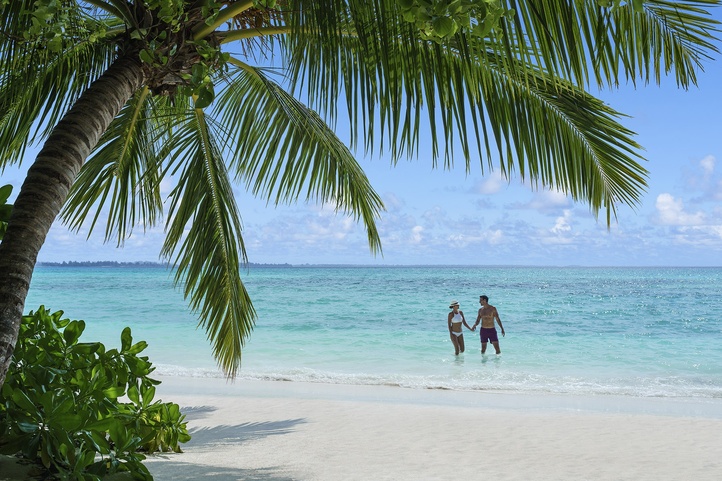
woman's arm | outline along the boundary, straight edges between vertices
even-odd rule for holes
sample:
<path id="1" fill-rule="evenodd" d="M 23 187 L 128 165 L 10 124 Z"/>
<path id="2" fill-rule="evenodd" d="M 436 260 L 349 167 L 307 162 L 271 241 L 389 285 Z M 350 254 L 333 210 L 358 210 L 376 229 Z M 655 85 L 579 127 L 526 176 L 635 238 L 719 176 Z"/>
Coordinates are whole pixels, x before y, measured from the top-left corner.
<path id="1" fill-rule="evenodd" d="M 464 325 L 465 325 L 467 329 L 472 330 L 473 330 L 468 324 L 463 313 L 463 312 L 460 311 L 462 316 L 462 321 Z"/>

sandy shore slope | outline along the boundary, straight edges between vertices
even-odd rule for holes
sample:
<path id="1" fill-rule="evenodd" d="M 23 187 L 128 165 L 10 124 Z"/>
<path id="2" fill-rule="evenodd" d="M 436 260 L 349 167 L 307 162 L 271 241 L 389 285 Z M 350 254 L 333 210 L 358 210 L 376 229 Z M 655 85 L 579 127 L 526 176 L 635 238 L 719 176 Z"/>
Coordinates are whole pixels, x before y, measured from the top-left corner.
<path id="1" fill-rule="evenodd" d="M 194 439 L 184 446 L 185 454 L 153 456 L 147 463 L 157 481 L 204 480 L 336 481 L 341 480 L 450 480 L 473 479 L 523 480 L 722 480 L 722 400 L 627 399 L 604 396 L 584 398 L 568 396 L 540 396 L 417 390 L 378 386 L 345 386 L 281 382 L 239 381 L 228 385 L 224 380 L 165 378 L 158 391 L 163 400 L 181 404 Z"/>

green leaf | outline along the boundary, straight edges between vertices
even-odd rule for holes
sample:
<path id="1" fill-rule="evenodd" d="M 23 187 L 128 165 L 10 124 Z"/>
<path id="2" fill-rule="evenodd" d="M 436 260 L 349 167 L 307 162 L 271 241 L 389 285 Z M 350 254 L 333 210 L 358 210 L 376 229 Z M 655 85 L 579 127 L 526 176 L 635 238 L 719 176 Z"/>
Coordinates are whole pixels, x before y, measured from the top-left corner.
<path id="1" fill-rule="evenodd" d="M 64 328 L 63 335 L 67 345 L 72 345 L 76 343 L 78 339 L 82 334 L 85 328 L 85 322 L 81 320 L 79 321 L 73 320 Z"/>
<path id="2" fill-rule="evenodd" d="M 139 404 L 140 400 L 139 391 L 137 385 L 133 385 L 128 389 L 127 393 L 128 397 L 133 403 L 138 404 Z"/>
<path id="3" fill-rule="evenodd" d="M 144 49 L 139 52 L 139 56 L 141 60 L 145 63 L 149 65 L 153 65 L 154 61 L 154 59 L 152 55 L 145 49 Z"/>
<path id="4" fill-rule="evenodd" d="M 6 205 L 0 205 L 0 221 L 8 221 L 12 211 L 12 205 L 4 204 Z"/>
<path id="5" fill-rule="evenodd" d="M 447 17 L 437 17 L 432 23 L 434 30 L 435 34 L 441 37 L 446 37 L 452 34 L 454 29 L 454 22 L 451 18 Z"/>
<path id="6" fill-rule="evenodd" d="M 17 424 L 18 428 L 21 431 L 25 433 L 33 433 L 38 431 L 39 427 L 37 423 L 22 422 L 18 422 Z"/>
<path id="7" fill-rule="evenodd" d="M 97 450 L 100 454 L 106 454 L 110 453 L 111 448 L 106 438 L 105 433 L 105 429 L 103 429 L 103 433 L 94 430 L 90 431 L 90 435 L 93 443 L 94 443 Z"/>
<path id="8" fill-rule="evenodd" d="M 109 398 L 113 399 L 117 399 L 119 397 L 124 395 L 125 393 L 125 388 L 121 386 L 118 386 L 109 388 L 103 390 L 103 394 Z"/>
<path id="9" fill-rule="evenodd" d="M 90 343 L 78 343 L 73 346 L 73 351 L 81 355 L 87 355 L 95 353 L 99 351 L 102 344 L 97 342 Z"/>
<path id="10" fill-rule="evenodd" d="M 143 401 L 143 405 L 144 407 L 150 405 L 154 397 L 156 392 L 156 388 L 154 386 L 150 386 L 146 388 L 145 387 L 141 388 L 141 390 Z"/>
<path id="11" fill-rule="evenodd" d="M 197 109 L 203 109 L 211 105 L 215 97 L 215 95 L 213 91 L 207 88 L 200 89 L 200 91 L 195 101 L 194 107 Z"/>
<path id="12" fill-rule="evenodd" d="M 143 351 L 147 348 L 148 345 L 146 341 L 140 341 L 129 348 L 126 352 L 126 354 L 136 355 L 137 354 Z"/>
<path id="13" fill-rule="evenodd" d="M 86 427 L 87 430 L 95 432 L 105 432 L 109 431 L 110 427 L 119 422 L 121 422 L 112 417 L 106 417 L 90 423 Z"/>
<path id="14" fill-rule="evenodd" d="M 6 203 L 13 190 L 13 186 L 8 184 L 0 187 L 0 204 L 2 204 Z"/>
<path id="15" fill-rule="evenodd" d="M 112 441 L 116 444 L 116 451 L 120 451 L 124 445 L 126 445 L 128 441 L 129 435 L 125 425 L 119 421 L 114 423 L 109 427 L 108 432 Z"/>
<path id="16" fill-rule="evenodd" d="M 62 415 L 55 416 L 51 419 L 52 423 L 58 427 L 66 431 L 76 431 L 83 423 L 83 418 L 81 415 L 72 413 L 60 414 Z"/>
<path id="17" fill-rule="evenodd" d="M 184 433 L 180 433 L 178 437 L 178 442 L 181 443 L 186 443 L 191 440 L 192 436 L 186 432 Z"/>
<path id="18" fill-rule="evenodd" d="M 25 392 L 19 389 L 14 389 L 12 393 L 12 399 L 15 404 L 19 407 L 32 415 L 35 415 L 39 412 L 35 405 L 30 399 Z"/>
<path id="19" fill-rule="evenodd" d="M 131 347 L 132 343 L 132 338 L 131 331 L 130 327 L 125 327 L 121 334 L 121 352 L 125 353 Z"/>
<path id="20" fill-rule="evenodd" d="M 73 393 L 65 387 L 59 389 L 53 397 L 52 404 L 53 406 L 49 414 L 54 418 L 58 416 L 69 413 L 74 413 L 75 409 L 75 401 L 73 397 Z"/>
<path id="21" fill-rule="evenodd" d="M 151 367 L 151 363 L 143 359 L 139 358 L 135 356 L 126 356 L 125 361 L 129 368 L 131 373 L 136 376 L 140 377 L 148 375 L 153 369 Z"/>
<path id="22" fill-rule="evenodd" d="M 196 63 L 191 67 L 192 81 L 192 85 L 201 85 L 203 80 L 207 76 L 208 68 L 204 64 L 200 63 Z"/>

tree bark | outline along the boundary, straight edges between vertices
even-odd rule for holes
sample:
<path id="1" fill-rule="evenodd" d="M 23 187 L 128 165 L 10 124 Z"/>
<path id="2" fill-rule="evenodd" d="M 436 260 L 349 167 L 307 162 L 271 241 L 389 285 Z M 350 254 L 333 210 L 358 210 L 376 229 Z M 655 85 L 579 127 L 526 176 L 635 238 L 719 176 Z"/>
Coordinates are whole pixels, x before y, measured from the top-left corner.
<path id="1" fill-rule="evenodd" d="M 131 97 L 144 83 L 144 75 L 139 61 L 126 57 L 120 57 L 82 95 L 71 109 L 54 128 L 27 174 L 26 178 L 15 202 L 4 239 L 0 244 L 0 388 L 4 382 L 16 343 L 25 303 L 38 254 L 54 221 L 67 198 L 69 190 L 83 164 L 112 120 Z"/>

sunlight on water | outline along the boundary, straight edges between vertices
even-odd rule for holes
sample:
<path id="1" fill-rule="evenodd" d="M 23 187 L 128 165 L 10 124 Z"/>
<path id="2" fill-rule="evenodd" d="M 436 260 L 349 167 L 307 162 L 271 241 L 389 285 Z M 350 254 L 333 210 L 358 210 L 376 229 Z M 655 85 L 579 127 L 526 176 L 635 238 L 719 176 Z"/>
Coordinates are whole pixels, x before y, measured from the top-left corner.
<path id="1" fill-rule="evenodd" d="M 243 276 L 258 313 L 257 325 L 245 349 L 241 376 L 250 378 L 301 380 L 330 383 L 383 384 L 430 388 L 666 396 L 722 397 L 722 309 L 717 301 L 722 293 L 722 268 L 524 268 L 518 267 L 462 268 L 299 267 L 295 268 L 254 268 Z M 88 322 L 84 340 L 101 340 L 111 347 L 118 346 L 121 328 L 130 324 L 135 338 L 149 341 L 148 355 L 162 374 L 222 376 L 215 367 L 205 333 L 185 304 L 182 293 L 173 287 L 172 276 L 163 268 L 79 268 L 39 267 L 35 273 L 26 311 L 42 304 Z M 480 355 L 478 334 L 465 331 L 466 352 L 456 359 L 446 326 L 449 299 L 458 299 L 468 321 L 475 321 L 479 294 L 487 294 L 499 311 L 508 336 L 501 338 L 502 356 Z"/>

